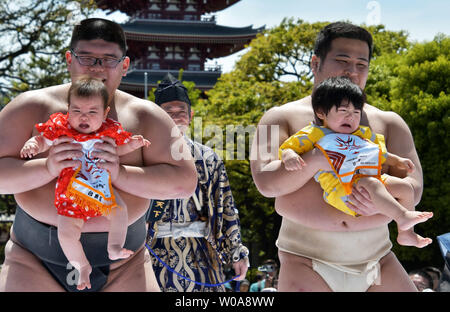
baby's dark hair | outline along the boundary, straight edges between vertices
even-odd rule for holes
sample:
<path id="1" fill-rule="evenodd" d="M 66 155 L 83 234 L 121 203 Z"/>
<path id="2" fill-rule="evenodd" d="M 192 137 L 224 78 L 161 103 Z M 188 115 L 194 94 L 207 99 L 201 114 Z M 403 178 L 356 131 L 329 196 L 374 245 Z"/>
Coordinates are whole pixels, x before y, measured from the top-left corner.
<path id="1" fill-rule="evenodd" d="M 72 96 L 87 98 L 95 96 L 98 96 L 102 98 L 105 110 L 108 106 L 108 102 L 109 98 L 108 92 L 106 87 L 101 80 L 89 77 L 82 77 L 72 82 L 72 83 L 68 93 L 68 102 L 70 106 Z"/>
<path id="2" fill-rule="evenodd" d="M 332 77 L 321 82 L 314 90 L 312 94 L 312 107 L 317 117 L 317 112 L 322 112 L 326 116 L 333 106 L 340 107 L 343 100 L 347 100 L 352 103 L 355 109 L 359 109 L 362 111 L 366 98 L 364 91 L 359 86 L 355 84 L 347 77 Z"/>
<path id="3" fill-rule="evenodd" d="M 74 27 L 70 44 L 70 47 L 73 51 L 79 40 L 90 40 L 101 39 L 105 41 L 114 43 L 118 44 L 124 56 L 127 50 L 126 39 L 124 32 L 120 25 L 112 21 L 100 18 L 89 18 L 82 21 Z"/>

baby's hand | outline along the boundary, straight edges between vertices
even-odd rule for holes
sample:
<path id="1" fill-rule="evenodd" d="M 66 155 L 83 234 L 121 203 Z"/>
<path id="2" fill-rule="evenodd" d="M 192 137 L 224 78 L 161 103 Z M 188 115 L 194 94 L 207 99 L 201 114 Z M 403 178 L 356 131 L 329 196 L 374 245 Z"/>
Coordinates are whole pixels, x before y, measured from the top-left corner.
<path id="1" fill-rule="evenodd" d="M 151 143 L 150 142 L 150 141 L 146 139 L 141 135 L 133 135 L 130 139 L 129 145 L 130 143 L 133 147 L 135 149 L 142 147 L 142 146 L 149 147 Z"/>
<path id="2" fill-rule="evenodd" d="M 21 150 L 20 153 L 21 158 L 31 158 L 37 154 L 39 150 L 39 148 L 37 144 L 33 142 L 27 142 Z"/>
<path id="3" fill-rule="evenodd" d="M 284 163 L 286 170 L 290 171 L 299 170 L 306 166 L 305 162 L 294 150 L 290 149 L 286 149 L 282 151 L 282 162 Z"/>
<path id="4" fill-rule="evenodd" d="M 409 175 L 415 171 L 415 166 L 413 162 L 409 159 L 405 158 L 400 158 L 399 163 L 398 161 L 397 167 L 400 169 L 406 170 Z"/>

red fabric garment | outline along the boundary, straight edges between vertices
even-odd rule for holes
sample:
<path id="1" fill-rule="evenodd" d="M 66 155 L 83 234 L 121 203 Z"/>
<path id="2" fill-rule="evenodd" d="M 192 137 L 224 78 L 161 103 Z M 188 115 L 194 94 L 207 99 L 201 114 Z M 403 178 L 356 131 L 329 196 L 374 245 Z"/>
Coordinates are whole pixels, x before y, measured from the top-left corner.
<path id="1" fill-rule="evenodd" d="M 117 145 L 121 145 L 127 143 L 132 134 L 124 130 L 119 122 L 109 118 L 105 120 L 100 128 L 96 132 L 89 134 L 80 133 L 74 129 L 71 128 L 68 122 L 68 114 L 56 113 L 51 115 L 48 121 L 44 123 L 40 123 L 36 125 L 36 128 L 43 136 L 52 141 L 61 136 L 69 136 L 80 142 L 91 139 L 100 138 L 103 136 L 107 136 L 115 139 Z"/>
<path id="2" fill-rule="evenodd" d="M 71 128 L 67 120 L 68 114 L 56 113 L 51 115 L 48 121 L 44 123 L 37 124 L 36 129 L 47 139 L 52 141 L 62 136 L 68 136 L 79 142 L 85 142 L 89 140 L 98 140 L 105 136 L 113 138 L 118 146 L 129 142 L 129 138 L 133 135 L 129 132 L 125 131 L 119 123 L 109 118 L 105 120 L 100 128 L 96 132 L 88 134 L 81 133 Z M 74 198 L 73 194 L 68 196 L 67 190 L 72 178 L 78 174 L 80 168 L 66 168 L 61 171 L 57 181 L 55 193 L 55 204 L 58 214 L 70 217 L 80 218 L 85 221 L 92 217 L 104 215 L 105 210 L 90 204 L 87 207 L 86 205 L 80 206 L 80 202 L 87 201 L 83 198 Z M 112 192 L 112 188 L 109 180 L 109 186 L 111 190 L 110 204 L 106 203 L 106 207 L 111 207 L 115 205 L 115 200 Z"/>

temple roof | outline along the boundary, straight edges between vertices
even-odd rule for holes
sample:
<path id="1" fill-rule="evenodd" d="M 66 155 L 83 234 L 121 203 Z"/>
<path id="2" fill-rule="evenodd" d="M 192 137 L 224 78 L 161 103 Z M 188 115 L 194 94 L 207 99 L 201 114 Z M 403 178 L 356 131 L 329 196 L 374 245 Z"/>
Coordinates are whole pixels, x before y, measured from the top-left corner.
<path id="1" fill-rule="evenodd" d="M 129 15 L 132 15 L 141 10 L 147 9 L 153 4 L 157 3 L 161 3 L 163 1 L 133 0 L 96 0 L 97 6 L 101 9 L 114 11 L 118 10 Z M 200 0 L 198 4 L 201 6 L 199 10 L 202 14 L 206 13 L 210 13 L 220 11 L 240 1 L 241 0 Z"/>
<path id="2" fill-rule="evenodd" d="M 159 81 L 161 81 L 166 74 L 170 72 L 174 77 L 178 77 L 178 70 L 131 70 L 123 78 L 119 89 L 126 91 L 144 91 L 145 72 L 147 72 L 148 93 L 152 87 L 156 87 Z M 221 74 L 221 71 L 183 71 L 182 81 L 190 81 L 194 82 L 197 89 L 204 90 L 209 90 L 214 86 Z"/>
<path id="3" fill-rule="evenodd" d="M 121 25 L 126 34 L 127 40 L 162 42 L 180 42 L 207 43 L 241 43 L 252 39 L 265 28 L 264 26 L 259 28 L 252 28 L 252 25 L 245 27 L 230 27 L 218 25 L 213 22 L 200 22 L 169 20 L 142 20 L 136 19 Z"/>

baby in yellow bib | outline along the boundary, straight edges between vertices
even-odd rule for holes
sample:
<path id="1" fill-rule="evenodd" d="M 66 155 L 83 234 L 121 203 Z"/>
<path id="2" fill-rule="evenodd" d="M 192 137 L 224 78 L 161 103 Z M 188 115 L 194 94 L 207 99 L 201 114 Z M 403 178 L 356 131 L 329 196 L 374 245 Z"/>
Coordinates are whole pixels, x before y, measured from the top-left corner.
<path id="1" fill-rule="evenodd" d="M 424 222 L 433 216 L 432 212 L 424 212 L 414 211 L 413 192 L 412 186 L 405 180 L 397 177 L 381 174 L 381 167 L 383 163 L 405 170 L 410 175 L 416 168 L 410 159 L 400 157 L 388 152 L 386 148 L 383 135 L 372 133 L 369 127 L 360 125 L 362 111 L 365 100 L 365 93 L 347 78 L 341 77 L 334 77 L 326 80 L 317 86 L 312 95 L 312 106 L 316 115 L 322 122 L 324 126 L 319 126 L 312 123 L 287 139 L 280 147 L 279 156 L 287 170 L 301 170 L 306 164 L 300 155 L 316 148 L 320 149 L 329 161 L 330 170 L 321 170 L 314 176 L 324 191 L 324 200 L 336 208 L 352 216 L 358 215 L 347 206 L 353 185 L 364 188 L 369 192 L 371 200 L 379 208 L 380 212 L 396 221 L 399 233 L 397 239 L 399 244 L 407 246 L 425 247 L 433 241 L 429 238 L 424 238 L 414 232 L 413 228 L 415 224 Z"/>

